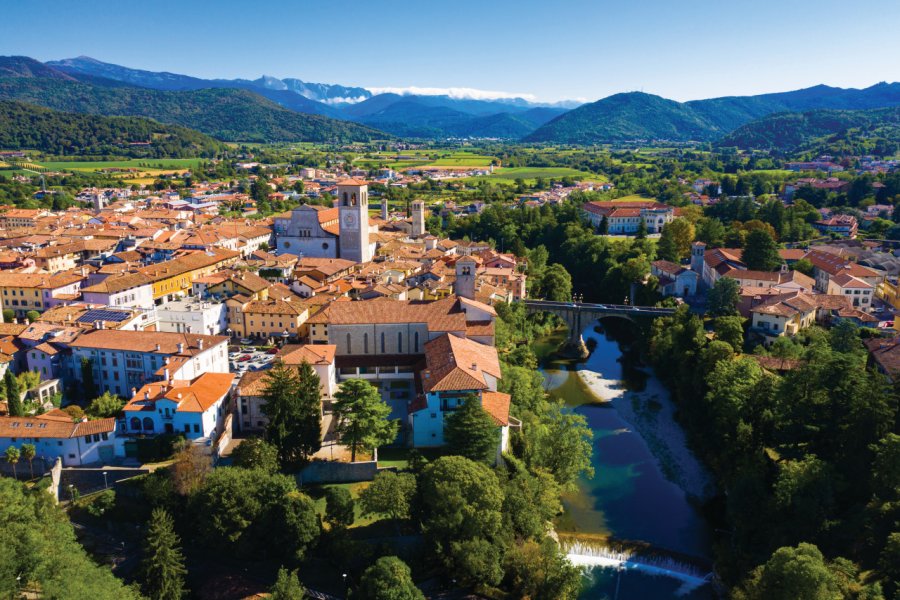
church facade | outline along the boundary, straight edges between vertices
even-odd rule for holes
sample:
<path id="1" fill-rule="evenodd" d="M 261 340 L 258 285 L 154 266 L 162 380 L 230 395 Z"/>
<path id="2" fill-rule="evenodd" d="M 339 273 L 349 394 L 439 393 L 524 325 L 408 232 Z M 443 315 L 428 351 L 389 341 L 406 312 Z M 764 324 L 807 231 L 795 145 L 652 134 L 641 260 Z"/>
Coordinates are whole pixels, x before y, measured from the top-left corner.
<path id="1" fill-rule="evenodd" d="M 331 208 L 308 205 L 299 206 L 286 215 L 274 217 L 274 228 L 278 254 L 287 253 L 303 257 L 324 258 L 344 258 L 358 263 L 371 261 L 375 251 L 375 244 L 369 240 L 373 227 L 377 232 L 377 227 L 370 225 L 368 211 L 368 191 L 365 181 L 349 179 L 337 183 L 338 206 Z"/>

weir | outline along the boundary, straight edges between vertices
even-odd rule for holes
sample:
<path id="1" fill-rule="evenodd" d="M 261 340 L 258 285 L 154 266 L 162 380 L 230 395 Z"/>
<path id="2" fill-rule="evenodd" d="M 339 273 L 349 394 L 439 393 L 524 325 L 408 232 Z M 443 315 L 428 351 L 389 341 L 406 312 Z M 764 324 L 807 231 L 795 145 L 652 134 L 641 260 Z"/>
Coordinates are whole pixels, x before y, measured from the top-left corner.
<path id="1" fill-rule="evenodd" d="M 671 577 L 683 583 L 677 592 L 680 596 L 712 582 L 714 578 L 714 572 L 698 569 L 695 565 L 670 556 L 662 555 L 643 556 L 625 550 L 588 543 L 574 541 L 563 545 L 567 558 L 577 567 L 601 567 L 639 571 L 649 575 Z"/>

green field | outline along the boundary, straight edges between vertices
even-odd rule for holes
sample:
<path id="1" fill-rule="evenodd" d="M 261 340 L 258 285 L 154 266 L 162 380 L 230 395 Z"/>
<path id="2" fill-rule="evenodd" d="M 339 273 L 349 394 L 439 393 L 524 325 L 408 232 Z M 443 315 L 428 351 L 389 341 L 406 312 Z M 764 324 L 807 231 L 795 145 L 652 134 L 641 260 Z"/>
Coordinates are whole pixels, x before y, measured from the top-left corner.
<path id="1" fill-rule="evenodd" d="M 80 161 L 46 162 L 35 163 L 50 169 L 60 171 L 64 170 L 97 171 L 107 168 L 129 168 L 142 169 L 146 168 L 166 170 L 179 169 L 190 169 L 195 168 L 206 159 L 195 158 L 177 159 L 141 159 L 110 161 Z"/>
<path id="2" fill-rule="evenodd" d="M 455 152 L 443 155 L 430 163 L 429 166 L 440 167 L 488 167 L 496 157 L 475 154 L 467 152 Z"/>
<path id="3" fill-rule="evenodd" d="M 559 179 L 565 177 L 581 180 L 602 182 L 607 180 L 604 176 L 565 167 L 518 167 L 499 169 L 492 175 L 464 179 L 469 182 L 480 181 L 486 181 L 496 183 L 507 183 L 512 184 L 515 180 L 520 178 L 526 181 L 533 181 L 539 177 L 546 179 Z"/>

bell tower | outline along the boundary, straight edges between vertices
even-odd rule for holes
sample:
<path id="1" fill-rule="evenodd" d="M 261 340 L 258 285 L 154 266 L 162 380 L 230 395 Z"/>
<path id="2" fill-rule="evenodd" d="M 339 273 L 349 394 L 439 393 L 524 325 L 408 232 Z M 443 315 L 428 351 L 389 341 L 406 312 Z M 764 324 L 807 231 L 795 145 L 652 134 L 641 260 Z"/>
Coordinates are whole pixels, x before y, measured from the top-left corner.
<path id="1" fill-rule="evenodd" d="M 421 200 L 416 200 L 411 203 L 411 236 L 418 238 L 426 234 L 425 225 L 425 203 Z"/>
<path id="2" fill-rule="evenodd" d="M 476 275 L 478 263 L 469 256 L 464 256 L 456 261 L 455 267 L 456 277 L 453 288 L 454 292 L 457 296 L 473 300 L 475 299 L 475 291 Z"/>
<path id="3" fill-rule="evenodd" d="M 360 263 L 372 261 L 371 250 L 369 239 L 368 195 L 366 182 L 353 179 L 339 181 L 337 186 L 339 213 L 339 257 Z"/>

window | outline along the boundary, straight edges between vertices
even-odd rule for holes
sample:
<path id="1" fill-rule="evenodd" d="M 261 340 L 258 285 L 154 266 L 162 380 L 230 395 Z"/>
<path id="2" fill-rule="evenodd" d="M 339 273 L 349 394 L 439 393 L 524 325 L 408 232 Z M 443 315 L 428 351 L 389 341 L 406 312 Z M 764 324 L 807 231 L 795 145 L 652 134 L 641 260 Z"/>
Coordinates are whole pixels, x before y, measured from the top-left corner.
<path id="1" fill-rule="evenodd" d="M 351 334 L 347 332 L 346 336 L 346 340 L 347 354 L 352 354 Z"/>
<path id="2" fill-rule="evenodd" d="M 385 352 L 385 332 L 382 332 L 380 338 L 381 349 L 381 353 L 384 354 Z"/>
<path id="3" fill-rule="evenodd" d="M 368 354 L 368 333 L 364 333 L 364 354 Z"/>
<path id="4" fill-rule="evenodd" d="M 403 347 L 402 332 L 398 332 L 398 352 L 401 353 L 403 352 Z"/>
<path id="5" fill-rule="evenodd" d="M 199 425 L 195 423 L 193 426 L 194 433 L 199 433 L 200 429 L 199 430 Z"/>
<path id="6" fill-rule="evenodd" d="M 414 333 L 414 352 L 418 353 L 419 351 L 419 332 L 417 331 L 415 332 Z"/>
<path id="7" fill-rule="evenodd" d="M 143 420 L 143 429 L 146 431 L 150 432 L 154 431 L 154 425 L 153 420 L 149 417 L 145 417 Z"/>
<path id="8" fill-rule="evenodd" d="M 184 431 L 185 433 L 189 433 L 190 431 L 190 425 L 186 423 L 184 426 Z"/>
<path id="9" fill-rule="evenodd" d="M 141 430 L 141 422 L 139 418 L 137 417 L 132 417 L 130 421 L 130 427 L 132 430 L 139 431 Z"/>

